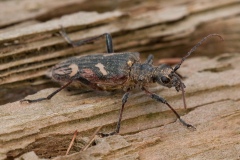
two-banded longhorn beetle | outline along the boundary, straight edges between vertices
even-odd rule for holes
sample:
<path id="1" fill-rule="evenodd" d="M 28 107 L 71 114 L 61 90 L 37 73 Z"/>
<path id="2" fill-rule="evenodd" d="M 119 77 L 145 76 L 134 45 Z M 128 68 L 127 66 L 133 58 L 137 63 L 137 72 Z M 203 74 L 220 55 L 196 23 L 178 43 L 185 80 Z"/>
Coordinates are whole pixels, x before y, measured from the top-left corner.
<path id="1" fill-rule="evenodd" d="M 129 96 L 131 90 L 136 87 L 140 87 L 148 96 L 157 101 L 167 105 L 173 112 L 184 126 L 191 128 L 195 128 L 195 127 L 185 122 L 167 101 L 163 98 L 149 91 L 146 87 L 149 83 L 156 83 L 170 88 L 174 86 L 177 91 L 182 90 L 184 106 L 186 109 L 186 105 L 184 91 L 185 86 L 176 72 L 187 57 L 209 37 L 216 36 L 223 40 L 221 36 L 217 34 L 211 34 L 205 37 L 193 47 L 181 61 L 173 68 L 164 64 L 157 66 L 153 66 L 153 56 L 149 55 L 147 59 L 144 63 L 140 63 L 139 52 L 130 52 L 114 53 L 111 35 L 107 33 L 101 35 L 76 42 L 72 42 L 65 31 L 60 31 L 61 34 L 69 44 L 75 47 L 92 42 L 102 37 L 106 37 L 107 54 L 95 54 L 71 58 L 58 64 L 52 68 L 51 73 L 53 79 L 60 82 L 67 83 L 60 88 L 46 97 L 32 100 L 28 99 L 21 100 L 29 103 L 42 101 L 51 99 L 57 93 L 72 83 L 79 83 L 82 85 L 87 86 L 94 90 L 98 90 L 111 91 L 121 89 L 125 91 L 125 93 L 122 98 L 122 106 L 116 128 L 113 132 L 106 134 L 100 133 L 101 136 L 107 136 L 119 133 L 123 110 Z"/>

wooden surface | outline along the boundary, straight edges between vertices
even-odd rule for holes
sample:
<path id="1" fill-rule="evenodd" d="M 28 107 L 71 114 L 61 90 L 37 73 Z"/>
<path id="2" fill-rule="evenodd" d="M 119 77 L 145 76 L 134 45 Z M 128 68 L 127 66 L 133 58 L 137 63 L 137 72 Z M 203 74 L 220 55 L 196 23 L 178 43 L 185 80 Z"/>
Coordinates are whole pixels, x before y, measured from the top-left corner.
<path id="1" fill-rule="evenodd" d="M 240 0 L 201 0 L 197 1 L 185 0 L 148 0 L 127 0 L 123 1 L 107 0 L 91 0 L 91 4 L 86 0 L 49 0 L 14 0 L 8 1 L 0 0 L 0 127 L 0 159 L 10 158 L 29 159 L 45 158 L 66 159 L 65 154 L 75 130 L 80 131 L 67 159 L 198 159 L 240 159 L 239 85 L 240 56 L 239 51 L 240 33 Z M 143 60 L 150 54 L 154 55 L 155 65 L 167 58 L 178 58 L 183 56 L 203 37 L 212 33 L 217 33 L 223 36 L 225 42 L 221 42 L 216 38 L 211 38 L 206 42 L 185 62 L 179 72 L 185 77 L 187 103 L 189 108 L 187 112 L 183 110 L 181 95 L 173 89 L 164 88 L 160 86 L 150 86 L 150 90 L 166 98 L 170 104 L 175 107 L 187 122 L 196 126 L 197 131 L 190 131 L 182 126 L 167 107 L 150 99 L 143 93 L 137 90 L 132 93 L 124 113 L 122 127 L 119 135 L 106 138 L 97 138 L 96 145 L 83 152 L 79 152 L 93 133 L 99 126 L 103 126 L 102 131 L 109 132 L 114 129 L 117 119 L 123 93 L 108 93 L 73 91 L 62 91 L 50 101 L 33 104 L 21 104 L 17 101 L 30 94 L 38 93 L 27 98 L 33 98 L 45 96 L 57 89 L 57 85 L 48 76 L 48 70 L 57 63 L 72 56 L 86 54 L 105 52 L 105 40 L 99 40 L 93 44 L 85 45 L 75 48 L 70 47 L 59 34 L 60 26 L 64 27 L 72 40 L 78 40 L 98 35 L 107 32 L 112 33 L 115 52 L 132 51 L 140 52 Z M 201 56 L 207 56 L 211 59 Z"/>
<path id="2" fill-rule="evenodd" d="M 239 51 L 239 43 L 240 5 L 239 0 L 216 0 L 209 2 L 208 0 L 194 1 L 187 0 L 175 1 L 159 1 L 155 0 L 147 1 L 140 0 L 128 1 L 116 1 L 104 0 L 100 2 L 92 3 L 96 5 L 91 5 L 85 0 L 78 1 L 74 0 L 68 1 L 50 0 L 52 1 L 38 0 L 33 1 L 27 0 L 20 1 L 15 0 L 9 1 L 0 1 L 0 82 L 1 87 L 0 96 L 0 104 L 15 101 L 44 88 L 48 88 L 54 86 L 46 75 L 47 70 L 57 63 L 67 58 L 75 55 L 105 52 L 104 40 L 95 43 L 91 45 L 85 45 L 74 49 L 65 42 L 59 35 L 60 25 L 65 28 L 73 40 L 78 40 L 108 32 L 112 34 L 114 46 L 116 52 L 130 51 L 137 51 L 141 53 L 141 57 L 144 58 L 150 54 L 154 54 L 156 60 L 162 58 L 181 57 L 198 41 L 205 36 L 211 33 L 219 33 L 224 37 L 225 43 L 219 46 L 215 45 L 217 41 L 213 39 L 204 45 L 204 49 L 200 49 L 196 55 L 207 55 L 211 57 L 223 53 L 233 53 Z"/>
<path id="3" fill-rule="evenodd" d="M 56 95 L 52 100 L 33 104 L 21 104 L 18 102 L 7 104 L 0 107 L 0 124 L 1 128 L 0 133 L 0 147 L 1 159 L 5 157 L 17 157 L 24 153 L 34 151 L 40 158 L 48 158 L 58 156 L 57 160 L 67 158 L 59 156 L 65 154 L 72 137 L 75 130 L 79 131 L 78 135 L 73 148 L 70 152 L 69 159 L 239 159 L 240 152 L 240 127 L 240 107 L 239 102 L 240 96 L 239 92 L 240 80 L 239 75 L 240 63 L 240 54 L 225 54 L 213 59 L 209 59 L 205 57 L 193 58 L 186 61 L 180 70 L 180 74 L 186 76 L 184 82 L 187 87 L 186 92 L 188 110 L 184 112 L 181 95 L 173 89 L 164 88 L 160 86 L 151 86 L 150 90 L 166 98 L 171 105 L 181 114 L 183 119 L 195 126 L 198 130 L 192 131 L 187 129 L 178 122 L 172 112 L 164 105 L 154 101 L 149 98 L 142 92 L 136 91 L 131 94 L 123 115 L 122 127 L 120 131 L 120 135 L 113 136 L 106 138 L 96 138 L 96 145 L 89 148 L 83 152 L 78 152 L 88 140 L 98 126 L 103 126 L 102 132 L 111 132 L 115 127 L 121 103 L 121 93 L 110 94 L 106 93 L 101 94 L 94 92 L 82 93 L 70 92 L 65 90 Z M 41 91 L 34 95 L 29 96 L 26 98 L 35 98 L 45 96 L 57 88 L 52 88 Z M 26 157 L 34 153 L 27 153 Z"/>

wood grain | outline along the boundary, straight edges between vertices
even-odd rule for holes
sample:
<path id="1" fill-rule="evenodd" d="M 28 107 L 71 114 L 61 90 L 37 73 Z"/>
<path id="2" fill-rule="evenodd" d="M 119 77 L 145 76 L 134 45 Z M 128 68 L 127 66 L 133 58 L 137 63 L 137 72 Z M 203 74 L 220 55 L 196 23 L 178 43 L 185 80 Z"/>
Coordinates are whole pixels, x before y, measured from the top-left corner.
<path id="1" fill-rule="evenodd" d="M 131 94 L 123 115 L 122 127 L 119 135 L 106 138 L 98 138 L 95 145 L 83 152 L 78 152 L 87 141 L 86 137 L 90 137 L 99 126 L 103 126 L 102 132 L 110 132 L 115 128 L 121 103 L 122 92 L 113 94 L 90 92 L 78 93 L 71 91 L 63 91 L 58 94 L 51 100 L 32 104 L 21 104 L 17 102 L 7 104 L 0 107 L 0 137 L 1 159 L 5 157 L 17 157 L 22 154 L 27 152 L 34 151 L 39 157 L 46 158 L 59 156 L 55 159 L 66 159 L 65 153 L 72 138 L 75 129 L 79 132 L 73 148 L 67 157 L 70 159 L 129 159 L 150 159 L 188 159 L 203 158 L 216 159 L 222 158 L 229 159 L 235 159 L 239 158 L 239 143 L 240 138 L 239 133 L 239 102 L 240 96 L 239 92 L 240 80 L 238 75 L 240 67 L 240 54 L 225 54 L 213 59 L 203 57 L 188 59 L 184 64 L 180 70 L 180 74 L 187 77 L 184 81 L 187 87 L 186 91 L 188 110 L 184 111 L 181 96 L 182 95 L 174 90 L 153 85 L 150 90 L 166 98 L 182 116 L 182 118 L 196 127 L 197 131 L 191 131 L 187 129 L 179 123 L 173 113 L 164 105 L 154 101 L 149 98 L 142 92 L 136 90 Z M 28 98 L 34 98 L 46 96 L 57 88 L 52 88 L 43 90 L 34 95 L 28 96 Z"/>
<path id="2" fill-rule="evenodd" d="M 91 0 L 91 4 L 85 0 L 53 0 L 49 1 L 43 0 L 14 0 L 8 1 L 0 0 L 0 127 L 0 159 L 67 159 L 192 159 L 240 159 L 239 132 L 239 71 L 240 9 L 240 0 L 201 0 L 197 1 L 185 0 L 172 1 L 166 0 L 126 0 L 122 1 L 108 0 Z M 86 144 L 94 132 L 99 126 L 103 126 L 102 131 L 109 132 L 114 129 L 117 119 L 123 93 L 119 92 L 115 93 L 89 92 L 80 90 L 62 91 L 50 101 L 33 104 L 20 104 L 19 100 L 30 94 L 37 93 L 27 98 L 35 98 L 45 96 L 56 90 L 59 85 L 51 81 L 48 72 L 52 66 L 72 56 L 106 52 L 104 40 L 74 48 L 68 45 L 58 33 L 62 25 L 65 29 L 70 38 L 75 41 L 102 34 L 107 32 L 112 34 L 115 52 L 131 51 L 140 52 L 142 61 L 150 54 L 154 54 L 154 64 L 157 65 L 167 58 L 181 58 L 201 39 L 210 33 L 219 33 L 224 39 L 224 43 L 215 38 L 211 38 L 200 47 L 184 63 L 179 72 L 185 79 L 188 110 L 183 110 L 181 95 L 173 89 L 164 88 L 160 86 L 150 85 L 150 90 L 164 97 L 182 115 L 184 120 L 196 126 L 197 131 L 192 132 L 182 126 L 167 107 L 152 100 L 143 93 L 137 90 L 132 93 L 125 109 L 120 134 L 107 138 L 99 138 L 95 140 L 95 145 L 83 152 L 79 152 Z M 64 156 L 75 130 L 79 131 L 76 141 L 68 156 Z"/>
<path id="3" fill-rule="evenodd" d="M 196 55 L 207 55 L 211 57 L 221 53 L 233 53 L 239 51 L 239 11 L 240 4 L 238 0 L 222 1 L 213 1 L 209 2 L 204 0 L 198 1 L 181 0 L 177 2 L 169 1 L 160 1 L 154 0 L 145 2 L 140 0 L 132 1 L 124 1 L 118 2 L 106 0 L 99 2 L 92 6 L 84 0 L 78 1 L 74 0 L 68 1 L 54 1 L 48 2 L 40 0 L 33 1 L 25 0 L 18 4 L 16 0 L 11 1 L 2 1 L 0 7 L 0 18 L 10 22 L 1 21 L 2 28 L 0 32 L 0 84 L 2 87 L 0 104 L 21 99 L 28 94 L 34 93 L 38 90 L 51 87 L 53 83 L 49 83 L 49 79 L 46 75 L 49 68 L 66 58 L 77 55 L 105 52 L 105 45 L 103 40 L 90 45 L 85 45 L 74 49 L 65 42 L 63 38 L 59 36 L 58 32 L 61 25 L 65 28 L 72 40 L 78 40 L 98 35 L 107 32 L 111 33 L 113 37 L 115 52 L 131 51 L 140 52 L 143 59 L 152 53 L 155 57 L 156 61 L 161 58 L 181 57 L 202 38 L 211 33 L 219 33 L 224 37 L 225 41 L 221 46 L 217 45 L 218 41 L 214 39 L 207 41 Z M 20 94 L 12 94 L 11 98 L 6 94 L 17 92 Z M 102 13 L 82 11 L 94 11 L 94 6 L 96 10 Z M 14 5 L 17 9 L 10 10 Z M 45 17 L 42 21 L 40 17 Z M 57 12 L 54 15 L 53 10 Z M 28 86 L 34 86 L 34 89 Z"/>

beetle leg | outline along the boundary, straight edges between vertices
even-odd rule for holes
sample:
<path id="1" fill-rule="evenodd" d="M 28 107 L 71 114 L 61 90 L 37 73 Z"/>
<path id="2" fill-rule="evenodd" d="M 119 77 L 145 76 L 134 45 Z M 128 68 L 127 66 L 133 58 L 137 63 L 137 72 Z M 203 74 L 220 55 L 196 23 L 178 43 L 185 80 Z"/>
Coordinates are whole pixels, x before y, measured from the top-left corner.
<path id="1" fill-rule="evenodd" d="M 129 91 L 125 93 L 122 98 L 122 106 L 120 112 L 118 121 L 115 131 L 114 131 L 110 133 L 104 134 L 106 133 L 100 133 L 98 134 L 102 137 L 106 137 L 111 135 L 118 134 L 119 133 L 122 117 L 122 116 L 125 104 L 127 102 L 129 95 Z"/>
<path id="2" fill-rule="evenodd" d="M 153 64 L 153 55 L 150 54 L 144 63 L 151 64 Z"/>
<path id="3" fill-rule="evenodd" d="M 74 42 L 69 38 L 63 27 L 62 26 L 62 31 L 61 29 L 60 33 L 64 39 L 69 43 L 67 44 L 73 45 L 71 46 L 75 47 L 85 44 L 90 43 L 101 38 L 105 36 L 106 40 L 106 43 L 107 53 L 114 53 L 114 51 L 113 47 L 111 34 L 107 33 L 105 33 L 101 35 L 93 37 L 78 41 Z"/>
<path id="4" fill-rule="evenodd" d="M 21 103 L 26 101 L 26 102 L 30 103 L 39 102 L 45 100 L 49 100 L 55 95 L 63 89 L 65 88 L 73 82 L 71 81 L 69 82 L 58 89 L 46 97 L 44 98 L 33 99 L 33 100 L 28 99 L 24 99 L 20 101 Z"/>
<path id="5" fill-rule="evenodd" d="M 195 129 L 196 129 L 195 127 L 190 124 L 186 123 L 185 121 L 181 119 L 180 115 L 175 111 L 177 110 L 174 110 L 172 106 L 163 98 L 153 93 L 152 93 L 145 88 L 143 86 L 142 90 L 144 90 L 146 94 L 150 96 L 151 98 L 157 101 L 167 105 L 173 112 L 182 124 L 188 128 Z"/>
<path id="6" fill-rule="evenodd" d="M 109 33 L 104 33 L 106 34 L 102 34 L 106 36 L 106 41 L 107 53 L 114 53 L 113 45 L 112 40 L 111 34 Z"/>

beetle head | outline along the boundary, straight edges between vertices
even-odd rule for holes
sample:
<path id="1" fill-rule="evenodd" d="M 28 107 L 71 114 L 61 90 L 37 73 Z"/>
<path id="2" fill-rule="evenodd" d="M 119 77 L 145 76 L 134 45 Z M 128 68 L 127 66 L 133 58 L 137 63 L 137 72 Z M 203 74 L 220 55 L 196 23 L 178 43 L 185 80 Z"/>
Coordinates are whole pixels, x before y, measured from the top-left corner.
<path id="1" fill-rule="evenodd" d="M 181 89 L 184 85 L 181 81 L 181 80 L 178 74 L 176 73 L 175 72 L 173 68 L 172 67 L 165 64 L 163 64 L 155 68 L 154 77 L 154 81 L 161 85 L 168 87 L 168 88 L 175 87 L 175 88 L 177 91 L 181 90 Z"/>
<path id="2" fill-rule="evenodd" d="M 206 40 L 210 37 L 215 36 L 219 37 L 222 41 L 224 39 L 218 34 L 209 34 L 209 35 L 205 37 L 200 41 L 188 52 L 186 56 L 184 56 L 178 64 L 173 68 L 167 65 L 161 65 L 157 67 L 157 72 L 161 72 L 156 74 L 155 73 L 156 80 L 158 83 L 164 86 L 171 87 L 176 87 L 174 88 L 178 91 L 181 90 L 184 92 L 185 85 L 182 83 L 181 79 L 177 73 L 176 72 L 181 66 L 182 64 L 187 58 L 189 56 Z"/>
<path id="3" fill-rule="evenodd" d="M 184 90 L 185 86 L 178 74 L 176 73 L 174 69 L 176 69 L 164 64 L 161 65 L 155 68 L 154 76 L 153 77 L 154 81 L 161 85 L 171 88 L 172 87 L 176 87 L 174 88 L 178 91 L 182 90 L 182 94 L 184 106 L 185 110 L 186 108 L 185 92 Z"/>
<path id="4" fill-rule="evenodd" d="M 181 65 L 185 60 L 187 57 L 191 55 L 191 53 L 195 51 L 198 46 L 199 46 L 206 40 L 210 37 L 215 36 L 219 37 L 222 41 L 223 39 L 220 35 L 216 34 L 211 34 L 205 37 L 200 41 L 188 52 L 186 56 L 184 56 L 178 64 L 173 68 L 167 65 L 165 65 L 163 64 L 157 67 L 156 67 L 153 78 L 155 82 L 156 82 L 162 85 L 170 88 L 174 86 L 177 91 L 181 90 L 182 92 L 183 99 L 184 103 L 184 106 L 186 109 L 185 93 L 184 89 L 185 87 L 184 83 L 182 83 L 181 79 L 177 73 L 176 72 L 181 66 Z"/>

